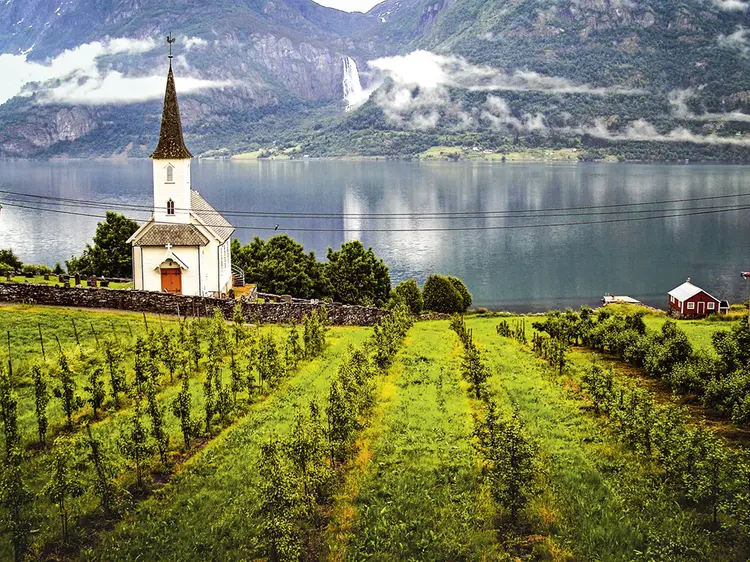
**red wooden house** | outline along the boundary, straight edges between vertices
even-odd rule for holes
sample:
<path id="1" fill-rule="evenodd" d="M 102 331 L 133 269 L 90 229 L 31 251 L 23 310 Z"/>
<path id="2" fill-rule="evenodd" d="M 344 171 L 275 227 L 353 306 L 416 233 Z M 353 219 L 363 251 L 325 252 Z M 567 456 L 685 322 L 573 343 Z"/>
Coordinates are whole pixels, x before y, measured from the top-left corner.
<path id="1" fill-rule="evenodd" d="M 670 315 L 680 318 L 703 318 L 710 314 L 726 312 L 721 307 L 721 301 L 700 288 L 692 284 L 689 279 L 684 283 L 668 293 L 669 299 L 669 311 Z"/>

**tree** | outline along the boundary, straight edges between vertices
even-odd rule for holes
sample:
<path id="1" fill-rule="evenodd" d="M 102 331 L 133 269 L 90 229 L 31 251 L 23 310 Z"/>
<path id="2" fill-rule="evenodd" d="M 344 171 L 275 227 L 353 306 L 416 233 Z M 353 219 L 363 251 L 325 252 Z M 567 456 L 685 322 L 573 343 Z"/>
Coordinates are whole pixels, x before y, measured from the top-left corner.
<path id="1" fill-rule="evenodd" d="M 120 367 L 123 360 L 123 354 L 119 345 L 111 340 L 107 340 L 104 345 L 105 360 L 109 369 L 110 375 L 110 382 L 112 395 L 116 409 L 120 408 L 119 394 L 127 391 L 127 387 L 124 374 Z"/>
<path id="2" fill-rule="evenodd" d="M 328 429 L 327 434 L 330 452 L 331 464 L 345 460 L 350 450 L 356 425 L 355 412 L 351 404 L 346 398 L 341 382 L 337 379 L 332 382 L 329 391 L 328 402 L 326 406 L 326 414 L 328 421 Z"/>
<path id="3" fill-rule="evenodd" d="M 311 402 L 309 416 L 299 409 L 289 440 L 284 444 L 287 455 L 301 478 L 302 482 L 303 492 L 307 502 L 312 504 L 319 498 L 329 475 L 328 468 L 325 461 L 326 455 L 325 437 L 318 407 L 315 402 Z"/>
<path id="4" fill-rule="evenodd" d="M 383 306 L 387 301 L 391 288 L 391 282 L 388 268 L 382 259 L 377 258 L 371 248 L 365 249 L 360 241 L 343 242 L 338 252 L 329 247 L 327 255 L 328 263 L 326 267 L 327 276 L 332 288 L 332 294 L 335 300 L 351 304 Z"/>
<path id="5" fill-rule="evenodd" d="M 18 425 L 18 400 L 16 394 L 14 393 L 8 372 L 0 368 L 0 415 L 2 415 L 3 427 L 5 437 L 6 453 L 6 457 L 10 459 L 12 452 L 20 446 L 20 435 Z"/>
<path id="6" fill-rule="evenodd" d="M 230 359 L 230 367 L 231 387 L 233 403 L 236 407 L 238 393 L 241 391 L 244 385 L 244 378 L 243 378 L 239 363 L 236 358 L 233 350 Z"/>
<path id="7" fill-rule="evenodd" d="M 31 531 L 30 510 L 32 497 L 23 480 L 22 457 L 21 450 L 17 447 L 13 447 L 5 461 L 3 470 L 0 474 L 0 497 L 1 503 L 4 508 L 4 528 L 9 532 L 16 562 L 22 562 L 28 549 L 29 535 Z"/>
<path id="8" fill-rule="evenodd" d="M 272 335 L 270 333 L 260 337 L 257 362 L 257 368 L 260 378 L 261 387 L 266 381 L 271 389 L 276 388 L 281 381 L 285 373 L 285 367 L 282 360 L 281 354 Z"/>
<path id="9" fill-rule="evenodd" d="M 85 488 L 81 479 L 75 470 L 74 465 L 76 458 L 75 442 L 71 438 L 65 437 L 58 437 L 55 441 L 52 457 L 50 479 L 44 488 L 42 493 L 48 497 L 58 508 L 60 519 L 63 542 L 67 542 L 69 535 L 70 502 L 83 494 Z"/>
<path id="10" fill-rule="evenodd" d="M 132 415 L 129 421 L 129 426 L 124 433 L 121 434 L 120 447 L 124 455 L 135 464 L 137 482 L 138 488 L 143 488 L 143 468 L 149 457 L 152 453 L 153 449 L 148 440 L 148 435 L 141 419 L 141 414 L 140 403 L 136 402 Z"/>
<path id="11" fill-rule="evenodd" d="M 32 365 L 32 376 L 34 388 L 35 406 L 35 412 L 37 420 L 38 437 L 40 445 L 44 446 L 46 439 L 46 435 L 48 427 L 47 408 L 49 401 L 50 395 L 47 378 L 39 364 Z"/>
<path id="12" fill-rule="evenodd" d="M 433 274 L 428 277 L 423 287 L 424 309 L 441 313 L 449 313 L 464 312 L 466 309 L 464 305 L 464 298 L 454 284 L 448 277 Z"/>
<path id="13" fill-rule="evenodd" d="M 157 398 L 156 385 L 150 380 L 146 387 L 146 395 L 148 407 L 148 413 L 151 420 L 152 431 L 152 435 L 156 443 L 157 448 L 163 466 L 166 467 L 167 463 L 167 454 L 169 446 L 169 434 L 165 427 L 164 420 L 164 407 L 159 404 Z"/>
<path id="14" fill-rule="evenodd" d="M 245 271 L 247 279 L 257 285 L 260 291 L 277 294 L 289 294 L 301 298 L 322 298 L 328 294 L 325 277 L 325 270 L 323 264 L 318 262 L 313 252 L 305 253 L 303 246 L 287 235 L 278 235 L 270 238 L 267 242 L 256 236 L 251 243 L 243 246 L 235 239 L 232 243 L 232 263 L 239 266 Z"/>
<path id="15" fill-rule="evenodd" d="M 291 370 L 295 369 L 303 354 L 303 350 L 300 343 L 299 333 L 296 326 L 293 322 L 290 326 L 287 337 L 285 347 L 285 361 L 287 368 Z"/>
<path id="16" fill-rule="evenodd" d="M 93 436 L 90 425 L 86 425 L 89 449 L 90 447 L 89 459 L 94 467 L 95 471 L 94 489 L 100 500 L 100 506 L 107 517 L 111 516 L 114 512 L 116 496 L 116 489 L 112 479 L 112 468 L 104 453 L 103 447 L 101 442 Z"/>
<path id="17" fill-rule="evenodd" d="M 197 436 L 199 431 L 199 423 L 191 418 L 191 405 L 192 401 L 189 386 L 189 380 L 187 376 L 183 374 L 180 391 L 172 403 L 172 410 L 175 416 L 179 419 L 184 441 L 184 450 L 190 449 L 191 444 L 193 437 Z"/>
<path id="18" fill-rule="evenodd" d="M 23 263 L 13 251 L 12 249 L 0 249 L 0 264 L 5 264 L 0 269 L 2 269 L 6 266 L 17 271 L 21 270 Z"/>
<path id="19" fill-rule="evenodd" d="M 462 280 L 458 278 L 453 276 L 449 276 L 448 279 L 461 296 L 462 301 L 463 305 L 463 311 L 467 310 L 471 306 L 472 302 L 472 296 L 471 294 Z"/>
<path id="20" fill-rule="evenodd" d="M 81 399 L 75 394 L 76 384 L 74 376 L 71 371 L 65 354 L 61 353 L 59 358 L 58 367 L 60 375 L 60 386 L 53 391 L 57 398 L 61 399 L 63 408 L 67 419 L 67 426 L 69 429 L 73 427 L 72 415 L 80 405 Z"/>
<path id="21" fill-rule="evenodd" d="M 417 315 L 421 313 L 424 307 L 424 299 L 417 283 L 415 279 L 410 279 L 400 283 L 391 291 L 391 298 L 394 304 L 399 300 L 403 301 L 408 307 L 411 313 Z"/>
<path id="22" fill-rule="evenodd" d="M 261 446 L 260 465 L 257 470 L 263 477 L 264 484 L 261 490 L 261 512 L 264 516 L 261 532 L 261 536 L 265 546 L 268 559 L 272 562 L 292 562 L 300 559 L 301 549 L 297 518 L 299 513 L 297 486 L 284 463 L 279 442 L 275 438 Z"/>
<path id="23" fill-rule="evenodd" d="M 180 351 L 176 334 L 170 331 L 170 332 L 164 334 L 164 338 L 161 355 L 162 361 L 169 372 L 170 378 L 170 383 L 172 383 L 174 374 L 180 359 Z"/>
<path id="24" fill-rule="evenodd" d="M 523 423 L 515 410 L 510 419 L 504 420 L 499 417 L 496 405 L 490 400 L 484 421 L 477 421 L 475 431 L 479 451 L 483 459 L 488 476 L 493 497 L 497 503 L 510 511 L 510 521 L 517 522 L 519 513 L 526 505 L 532 493 L 537 476 L 536 458 L 536 447 L 527 436 Z"/>
<path id="25" fill-rule="evenodd" d="M 87 244 L 83 254 L 79 257 L 72 256 L 70 260 L 66 262 L 68 272 L 111 277 L 130 277 L 132 273 L 132 250 L 127 241 L 138 228 L 137 222 L 114 212 L 108 211 L 104 222 L 98 223 L 95 235 L 93 239 L 94 246 Z"/>
<path id="26" fill-rule="evenodd" d="M 98 420 L 98 413 L 104 402 L 106 395 L 104 381 L 102 380 L 103 370 L 102 366 L 90 366 L 89 368 L 88 385 L 84 388 L 89 394 L 88 402 L 91 404 L 93 412 L 93 418 Z"/>
<path id="27" fill-rule="evenodd" d="M 486 382 L 490 375 L 490 372 L 482 360 L 479 350 L 473 342 L 469 341 L 468 345 L 465 346 L 465 350 L 461 368 L 462 375 L 467 382 L 471 385 L 471 389 L 478 401 L 486 392 Z"/>

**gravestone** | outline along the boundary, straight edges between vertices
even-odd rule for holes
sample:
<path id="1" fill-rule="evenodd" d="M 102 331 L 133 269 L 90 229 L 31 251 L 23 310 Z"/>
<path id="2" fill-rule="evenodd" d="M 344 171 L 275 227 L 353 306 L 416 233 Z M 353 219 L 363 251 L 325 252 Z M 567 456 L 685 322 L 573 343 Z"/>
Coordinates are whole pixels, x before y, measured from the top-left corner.
<path id="1" fill-rule="evenodd" d="M 49 281 L 50 279 L 50 275 L 45 273 L 43 277 L 45 281 Z"/>
<path id="2" fill-rule="evenodd" d="M 95 288 L 97 287 L 97 280 L 95 276 L 92 276 L 89 280 L 89 286 Z"/>
<path id="3" fill-rule="evenodd" d="M 290 295 L 281 295 L 280 300 L 281 302 L 288 303 L 292 303 L 292 296 Z"/>
<path id="4" fill-rule="evenodd" d="M 75 285 L 76 287 L 80 287 L 81 285 L 81 278 L 80 274 L 76 273 L 75 276 L 74 281 L 75 279 Z"/>
<path id="5" fill-rule="evenodd" d="M 67 276 L 63 275 L 58 275 L 58 282 L 64 284 L 65 284 L 68 279 Z"/>

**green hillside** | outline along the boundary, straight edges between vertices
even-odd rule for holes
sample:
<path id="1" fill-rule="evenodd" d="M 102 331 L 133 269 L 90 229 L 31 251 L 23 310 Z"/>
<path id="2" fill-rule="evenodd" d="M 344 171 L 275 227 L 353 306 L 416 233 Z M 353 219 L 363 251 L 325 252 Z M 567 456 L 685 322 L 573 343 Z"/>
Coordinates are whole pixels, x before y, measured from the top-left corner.
<path id="1" fill-rule="evenodd" d="M 182 96 L 187 143 L 200 155 L 226 155 L 299 146 L 294 156 L 375 156 L 415 158 L 433 146 L 476 147 L 498 155 L 541 149 L 577 149 L 581 160 L 608 158 L 639 160 L 748 161 L 750 116 L 750 34 L 747 30 L 747 12 L 710 0 L 636 0 L 625 2 L 526 0 L 386 1 L 367 14 L 350 14 L 322 7 L 309 0 L 221 2 L 203 3 L 187 0 L 169 4 L 100 3 L 78 0 L 61 5 L 46 0 L 0 6 L 0 51 L 46 64 L 67 49 L 113 37 L 156 40 L 172 30 L 179 35 L 180 76 L 233 82 L 230 88 L 207 90 Z M 159 101 L 99 105 L 52 103 L 44 99 L 46 88 L 60 85 L 38 84 L 0 106 L 0 156 L 146 156 L 156 139 Z M 144 53 L 107 55 L 97 60 L 98 67 L 140 77 L 164 55 L 162 44 Z M 401 58 L 422 50 L 442 59 L 437 85 L 422 82 L 420 64 L 399 77 L 391 72 Z M 363 88 L 375 90 L 368 101 L 355 111 L 345 112 L 344 60 L 355 59 Z"/>

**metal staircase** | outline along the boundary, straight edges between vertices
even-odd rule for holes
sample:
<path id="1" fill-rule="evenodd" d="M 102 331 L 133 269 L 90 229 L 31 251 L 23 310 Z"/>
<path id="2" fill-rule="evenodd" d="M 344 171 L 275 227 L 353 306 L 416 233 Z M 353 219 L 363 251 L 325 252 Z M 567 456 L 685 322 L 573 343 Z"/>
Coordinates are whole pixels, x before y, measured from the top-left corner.
<path id="1" fill-rule="evenodd" d="M 232 279 L 233 287 L 245 287 L 245 273 L 243 269 L 236 265 L 232 264 L 231 268 L 232 272 Z"/>

